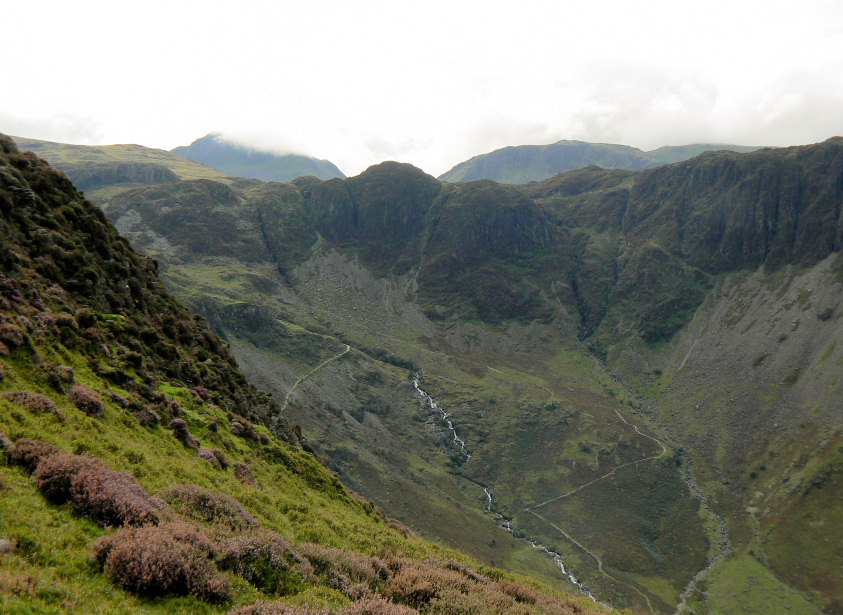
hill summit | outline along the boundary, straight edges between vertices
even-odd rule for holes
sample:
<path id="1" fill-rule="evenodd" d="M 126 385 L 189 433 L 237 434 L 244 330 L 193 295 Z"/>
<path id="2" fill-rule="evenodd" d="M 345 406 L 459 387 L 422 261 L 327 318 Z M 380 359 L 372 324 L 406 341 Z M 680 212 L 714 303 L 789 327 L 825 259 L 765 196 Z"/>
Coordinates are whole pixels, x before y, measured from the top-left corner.
<path id="1" fill-rule="evenodd" d="M 344 174 L 330 161 L 299 154 L 280 154 L 247 147 L 228 141 L 219 133 L 212 133 L 194 141 L 191 145 L 174 148 L 171 152 L 188 159 L 204 164 L 233 176 L 271 181 L 286 182 L 302 176 L 313 176 L 324 180 L 337 177 L 344 178 Z"/>

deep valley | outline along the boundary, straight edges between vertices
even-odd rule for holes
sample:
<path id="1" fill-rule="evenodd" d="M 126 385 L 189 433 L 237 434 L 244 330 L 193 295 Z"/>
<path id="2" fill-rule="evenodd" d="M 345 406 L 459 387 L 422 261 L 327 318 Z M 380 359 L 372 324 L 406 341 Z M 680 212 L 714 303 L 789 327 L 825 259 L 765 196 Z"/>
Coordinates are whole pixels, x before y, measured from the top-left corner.
<path id="1" fill-rule="evenodd" d="M 135 249 L 152 258 L 165 286 L 219 334 L 251 383 L 276 400 L 250 417 L 320 457 L 346 485 L 419 534 L 484 562 L 565 591 L 585 593 L 615 608 L 647 613 L 843 612 L 843 381 L 843 215 L 843 138 L 814 145 L 747 152 L 711 151 L 687 160 L 639 171 L 588 166 L 522 185 L 440 181 L 409 165 L 386 162 L 348 179 L 300 177 L 285 184 L 233 177 L 165 152 L 113 150 L 24 141 L 80 184 Z"/>

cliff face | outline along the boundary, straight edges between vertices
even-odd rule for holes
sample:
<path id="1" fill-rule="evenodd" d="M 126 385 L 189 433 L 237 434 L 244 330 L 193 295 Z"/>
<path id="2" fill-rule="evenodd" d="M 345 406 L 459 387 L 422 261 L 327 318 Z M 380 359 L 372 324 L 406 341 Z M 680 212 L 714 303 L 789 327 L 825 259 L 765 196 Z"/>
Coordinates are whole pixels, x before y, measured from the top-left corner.
<path id="1" fill-rule="evenodd" d="M 598 296 L 580 295 L 579 308 L 585 319 L 585 335 L 601 326 L 592 315 L 604 313 L 602 344 L 632 327 L 648 342 L 666 339 L 679 329 L 699 305 L 714 276 L 764 266 L 771 272 L 787 264 L 812 266 L 842 246 L 840 205 L 843 200 L 843 139 L 835 138 L 813 146 L 758 151 L 748 154 L 710 152 L 688 161 L 633 174 L 595 169 L 584 169 L 518 189 L 553 211 L 560 227 L 571 229 L 578 239 L 579 253 L 592 261 L 595 277 L 577 276 L 578 289 L 602 289 Z M 618 246 L 608 250 L 607 242 Z"/>
<path id="2" fill-rule="evenodd" d="M 64 171 L 80 190 L 87 191 L 118 184 L 129 184 L 150 185 L 178 181 L 178 176 L 164 165 L 155 163 L 123 163 L 115 162 L 106 164 L 102 163 L 85 163 L 65 165 Z"/>
<path id="3" fill-rule="evenodd" d="M 677 164 L 644 173 L 633 189 L 624 222 L 624 231 L 634 240 L 661 240 L 667 248 L 681 255 L 693 265 L 712 273 L 756 268 L 763 264 L 774 270 L 788 263 L 811 266 L 843 246 L 843 224 L 840 213 L 843 185 L 843 138 L 835 138 L 814 146 L 761 151 L 748 155 L 720 152 L 703 155 L 691 162 Z"/>

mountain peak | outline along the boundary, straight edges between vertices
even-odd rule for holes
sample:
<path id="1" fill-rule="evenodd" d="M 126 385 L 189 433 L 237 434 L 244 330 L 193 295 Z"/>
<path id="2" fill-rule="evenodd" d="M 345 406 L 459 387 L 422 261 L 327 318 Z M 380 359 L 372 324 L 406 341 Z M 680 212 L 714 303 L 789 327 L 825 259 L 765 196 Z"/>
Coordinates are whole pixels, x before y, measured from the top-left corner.
<path id="1" fill-rule="evenodd" d="M 321 179 L 344 178 L 345 176 L 332 162 L 305 155 L 290 153 L 278 153 L 240 144 L 229 140 L 221 132 L 212 132 L 186 146 L 174 148 L 171 152 L 183 157 L 206 165 L 234 176 L 271 181 L 286 182 L 301 176 L 314 176 Z"/>

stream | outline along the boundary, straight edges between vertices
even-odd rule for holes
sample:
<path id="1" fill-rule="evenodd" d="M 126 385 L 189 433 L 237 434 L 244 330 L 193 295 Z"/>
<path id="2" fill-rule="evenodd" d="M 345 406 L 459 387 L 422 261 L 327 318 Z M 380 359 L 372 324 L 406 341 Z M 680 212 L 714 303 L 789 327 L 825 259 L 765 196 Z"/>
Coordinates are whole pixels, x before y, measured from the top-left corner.
<path id="1" fill-rule="evenodd" d="M 450 415 L 427 393 L 419 388 L 419 376 L 416 374 L 413 379 L 414 388 L 418 395 L 428 403 L 430 409 L 437 411 L 440 415 L 440 417 L 445 423 L 452 434 L 453 442 L 459 450 L 460 454 L 464 457 L 464 461 L 468 461 L 472 456 L 465 448 L 465 442 L 458 435 L 453 425 L 452 421 L 448 418 Z"/>
<path id="2" fill-rule="evenodd" d="M 568 579 L 582 594 L 590 598 L 596 602 L 600 602 L 583 583 L 579 581 L 565 566 L 560 555 L 544 546 L 528 538 L 522 538 L 515 535 L 510 522 L 500 513 L 494 509 L 493 493 L 485 485 L 475 479 L 469 479 L 481 488 L 486 498 L 486 510 L 494 516 L 496 525 L 513 535 L 516 539 L 525 541 L 534 549 L 547 555 L 561 571 L 564 577 Z M 430 395 L 419 387 L 419 374 L 413 374 L 413 383 L 415 391 L 430 408 L 438 413 L 451 433 L 453 442 L 465 461 L 471 460 L 471 453 L 467 451 L 465 441 L 459 437 L 448 414 Z"/>

